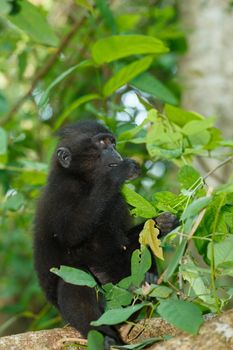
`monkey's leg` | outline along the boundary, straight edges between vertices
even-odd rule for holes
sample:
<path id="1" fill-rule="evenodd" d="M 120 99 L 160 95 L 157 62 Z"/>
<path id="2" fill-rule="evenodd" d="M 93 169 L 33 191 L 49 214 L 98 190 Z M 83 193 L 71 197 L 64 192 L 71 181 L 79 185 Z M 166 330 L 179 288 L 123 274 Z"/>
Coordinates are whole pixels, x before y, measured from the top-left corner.
<path id="1" fill-rule="evenodd" d="M 90 322 L 96 320 L 100 317 L 103 312 L 103 302 L 102 297 L 99 293 L 97 301 L 97 296 L 95 290 L 89 287 L 72 285 L 60 280 L 58 287 L 58 304 L 59 310 L 63 318 L 68 322 L 75 328 L 86 338 L 90 329 L 95 329 L 101 332 L 105 337 L 105 349 L 109 349 L 110 345 L 117 344 L 123 344 L 117 332 L 114 328 L 107 326 L 102 326 L 98 327 L 90 326 Z"/>

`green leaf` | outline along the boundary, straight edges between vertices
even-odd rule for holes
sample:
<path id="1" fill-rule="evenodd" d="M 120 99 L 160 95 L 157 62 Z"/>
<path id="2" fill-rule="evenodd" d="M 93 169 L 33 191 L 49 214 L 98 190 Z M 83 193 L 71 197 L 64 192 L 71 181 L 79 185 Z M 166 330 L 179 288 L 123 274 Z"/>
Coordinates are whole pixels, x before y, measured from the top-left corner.
<path id="1" fill-rule="evenodd" d="M 152 261 L 151 260 L 151 255 L 149 250 L 146 246 L 142 246 L 140 251 L 139 249 L 138 249 L 133 252 L 131 259 L 131 274 L 132 282 L 134 286 L 140 286 L 140 285 L 143 281 L 145 277 L 146 272 L 150 269 Z"/>
<path id="2" fill-rule="evenodd" d="M 226 147 L 233 147 L 233 140 L 222 140 L 220 143 L 221 146 Z"/>
<path id="3" fill-rule="evenodd" d="M 165 159 L 175 159 L 181 157 L 182 153 L 182 148 L 171 149 L 167 149 L 152 143 L 147 143 L 147 150 L 151 157 L 155 157 Z"/>
<path id="4" fill-rule="evenodd" d="M 150 56 L 149 56 L 142 59 L 136 61 L 120 69 L 111 79 L 107 81 L 103 88 L 103 92 L 106 97 L 110 95 L 119 88 L 128 82 L 133 78 L 142 72 L 148 69 L 148 68 L 151 64 L 153 60 L 154 59 Z"/>
<path id="5" fill-rule="evenodd" d="M 186 210 L 182 213 L 181 220 L 185 220 L 189 218 L 193 218 L 194 217 L 212 201 L 212 197 L 208 196 L 209 197 L 202 197 L 195 200 L 188 206 Z"/>
<path id="6" fill-rule="evenodd" d="M 133 80 L 130 84 L 132 86 L 144 92 L 148 93 L 152 96 L 162 101 L 173 104 L 177 104 L 177 99 L 174 95 L 164 84 L 154 77 L 149 73 L 144 73 L 139 76 Z"/>
<path id="7" fill-rule="evenodd" d="M 191 188 L 194 189 L 195 184 L 198 184 L 198 180 L 201 180 L 201 177 L 197 170 L 193 168 L 194 167 L 188 165 L 184 165 L 184 166 L 180 168 L 177 178 L 180 183 L 182 188 L 187 189 L 187 190 Z"/>
<path id="8" fill-rule="evenodd" d="M 79 269 L 74 268 L 62 265 L 61 264 L 60 269 L 56 268 L 51 268 L 50 271 L 62 278 L 65 282 L 70 283 L 75 285 L 86 286 L 93 288 L 93 287 L 97 286 L 97 282 L 95 280 L 90 274 L 83 271 Z"/>
<path id="9" fill-rule="evenodd" d="M 7 147 L 8 139 L 6 131 L 2 128 L 0 126 L 0 155 L 3 155 L 7 153 Z"/>
<path id="10" fill-rule="evenodd" d="M 57 46 L 59 41 L 51 28 L 48 24 L 45 17 L 41 13 L 39 8 L 35 6 L 31 3 L 25 0 L 20 0 L 20 11 L 8 16 L 8 18 L 13 24 L 26 33 L 35 41 L 39 43 L 51 46 Z"/>
<path id="11" fill-rule="evenodd" d="M 177 195 L 171 192 L 167 191 L 159 191 L 161 192 L 156 192 L 153 196 L 155 202 L 154 203 L 155 206 L 159 209 L 163 211 L 172 211 L 174 214 L 178 212 L 176 211 L 179 210 L 183 209 L 183 204 L 184 206 L 183 200 L 185 197 L 181 194 Z M 175 209 L 172 208 L 175 207 Z"/>
<path id="12" fill-rule="evenodd" d="M 203 318 L 200 309 L 194 304 L 187 301 L 181 300 L 165 300 L 160 303 L 157 309 L 158 312 L 162 318 L 176 327 L 186 332 L 193 334 L 197 334 L 199 329 L 203 322 Z"/>
<path id="13" fill-rule="evenodd" d="M 87 102 L 91 101 L 95 99 L 101 99 L 101 96 L 97 94 L 89 94 L 87 95 L 81 96 L 81 97 L 75 100 L 72 104 L 67 107 L 64 111 L 57 119 L 54 126 L 54 130 L 57 130 L 63 123 L 68 116 L 76 109 L 83 104 Z"/>
<path id="14" fill-rule="evenodd" d="M 105 288 L 109 285 L 102 286 L 105 292 L 105 298 L 107 302 L 107 308 L 109 309 L 113 309 L 119 308 L 122 306 L 126 306 L 130 304 L 132 300 L 133 296 L 128 290 L 118 287 L 120 286 L 113 285 L 111 284 L 110 288 Z"/>
<path id="15" fill-rule="evenodd" d="M 91 12 L 93 12 L 93 1 L 89 0 L 75 0 L 75 1 L 77 4 L 78 5 L 90 11 Z"/>
<path id="16" fill-rule="evenodd" d="M 195 148 L 199 149 L 201 145 L 201 147 L 202 147 L 208 144 L 211 138 L 211 136 L 210 132 L 206 130 L 203 130 L 199 132 L 188 136 L 188 140 L 189 140 L 193 148 Z M 206 147 L 205 148 L 206 150 Z"/>
<path id="17" fill-rule="evenodd" d="M 116 35 L 112 36 L 98 40 L 92 48 L 92 56 L 97 64 L 102 64 L 107 62 L 111 62 L 118 59 L 132 55 L 145 54 L 157 54 L 167 52 L 168 48 L 163 44 L 163 42 L 153 37 L 141 35 Z"/>
<path id="18" fill-rule="evenodd" d="M 124 185 L 122 190 L 122 194 L 123 194 L 128 204 L 132 205 L 131 206 L 135 207 L 132 211 L 133 214 L 146 218 L 151 218 L 155 216 L 156 215 L 156 211 L 152 204 L 146 200 L 140 195 L 131 189 L 126 185 Z"/>
<path id="19" fill-rule="evenodd" d="M 157 114 L 157 111 L 151 110 L 148 114 L 148 119 L 152 121 L 152 123 L 149 128 L 147 136 L 147 142 L 146 146 L 149 153 L 152 157 L 164 158 L 171 159 L 180 157 L 182 154 L 182 135 L 179 131 L 178 127 L 171 128 L 170 124 L 162 116 Z"/>
<path id="20" fill-rule="evenodd" d="M 84 68 L 92 66 L 93 63 L 89 60 L 86 60 L 76 65 L 71 67 L 64 72 L 59 75 L 47 88 L 41 96 L 39 101 L 38 106 L 40 108 L 45 104 L 48 102 L 48 98 L 49 94 L 53 87 L 54 87 L 75 70 L 79 68 Z"/>
<path id="21" fill-rule="evenodd" d="M 0 93 L 0 116 L 4 114 L 8 111 L 9 107 L 8 102 L 6 98 L 3 94 Z M 0 139 L 1 141 L 1 137 Z"/>
<path id="22" fill-rule="evenodd" d="M 104 350 L 104 339 L 103 335 L 99 332 L 95 330 L 92 330 L 88 332 L 88 350 Z"/>
<path id="23" fill-rule="evenodd" d="M 17 193 L 10 195 L 7 199 L 3 206 L 6 210 L 16 211 L 20 209 L 24 204 L 25 200 L 24 201 L 24 196 L 20 193 Z"/>
<path id="24" fill-rule="evenodd" d="M 48 169 L 48 165 L 45 163 L 33 161 L 27 160 L 21 160 L 20 163 L 25 169 L 23 170 L 30 171 L 37 171 L 47 173 Z"/>
<path id="25" fill-rule="evenodd" d="M 117 286 L 119 286 L 121 288 L 125 289 L 129 289 L 129 288 L 132 284 L 132 276 L 128 276 L 124 278 L 118 282 Z"/>
<path id="26" fill-rule="evenodd" d="M 11 6 L 12 6 L 9 2 L 8 0 L 1 0 L 0 14 L 3 15 L 4 15 L 8 14 L 11 10 Z"/>
<path id="27" fill-rule="evenodd" d="M 119 32 L 128 32 L 132 30 L 133 31 L 141 19 L 141 17 L 140 13 L 119 13 L 116 19 L 117 25 L 119 29 Z"/>
<path id="28" fill-rule="evenodd" d="M 204 117 L 197 113 L 184 110 L 180 108 L 176 107 L 166 104 L 165 107 L 164 111 L 169 120 L 178 125 L 182 127 L 187 123 L 193 120 L 204 120 Z"/>
<path id="29" fill-rule="evenodd" d="M 210 118 L 199 121 L 194 120 L 187 123 L 186 123 L 182 129 L 182 131 L 186 136 L 197 134 L 208 128 L 212 127 L 214 123 L 214 119 L 213 118 Z"/>
<path id="30" fill-rule="evenodd" d="M 98 320 L 91 322 L 91 325 L 95 326 L 108 325 L 113 325 L 121 323 L 125 321 L 132 315 L 139 310 L 146 306 L 148 304 L 138 304 L 133 306 L 129 306 L 125 308 L 114 309 L 106 311 Z"/>
<path id="31" fill-rule="evenodd" d="M 106 26 L 110 28 L 113 34 L 114 34 L 117 32 L 117 28 L 116 24 L 115 19 L 111 10 L 109 6 L 108 1 L 104 0 L 95 0 L 95 3 L 101 14 L 101 16 L 103 19 L 106 25 Z"/>
<path id="32" fill-rule="evenodd" d="M 215 189 L 215 193 L 217 194 L 225 192 L 229 193 L 233 193 L 233 180 L 228 183 L 226 183 L 222 185 L 218 185 Z"/>
<path id="33" fill-rule="evenodd" d="M 144 125 L 148 122 L 145 120 L 142 124 L 131 128 L 128 130 L 121 132 L 118 138 L 118 143 L 122 141 L 132 142 L 132 140 L 139 132 L 145 134 L 145 132 L 142 127 Z M 133 140 L 137 140 L 137 137 L 136 139 Z"/>
<path id="34" fill-rule="evenodd" d="M 214 127 L 212 127 L 212 128 L 208 130 L 208 132 L 210 135 L 210 139 L 208 143 L 205 147 L 205 149 L 209 150 L 213 150 L 218 147 L 220 147 L 220 145 L 223 139 L 222 135 L 222 131 Z"/>
<path id="35" fill-rule="evenodd" d="M 216 312 L 215 301 L 213 297 L 211 296 L 211 292 L 209 288 L 206 286 L 204 282 L 206 279 L 203 278 L 203 272 L 199 270 L 198 266 L 196 266 L 189 256 L 186 256 L 185 262 L 181 265 L 181 272 L 184 280 L 188 281 L 192 289 L 197 297 L 198 297 L 206 303 L 207 303 L 212 312 Z M 206 273 L 210 273 L 210 270 L 206 269 Z"/>
<path id="36" fill-rule="evenodd" d="M 166 272 L 164 276 L 164 280 L 166 283 L 173 274 L 177 267 L 180 262 L 186 247 L 187 240 L 185 239 L 184 238 L 178 247 L 167 268 Z"/>
<path id="37" fill-rule="evenodd" d="M 155 286 L 149 294 L 149 297 L 162 298 L 167 299 L 165 298 L 169 298 L 167 297 L 173 293 L 171 292 L 173 292 L 171 288 L 167 287 L 168 286 L 155 285 Z"/>
<path id="38" fill-rule="evenodd" d="M 226 203 L 227 199 L 227 194 L 224 192 L 218 194 L 214 194 L 211 202 L 206 209 L 205 215 L 196 231 L 195 236 L 204 237 L 209 236 L 213 232 L 228 232 L 228 227 L 227 221 L 224 215 L 223 207 Z M 208 241 L 200 239 L 194 240 L 199 252 L 206 257 L 207 251 L 207 245 Z M 230 223 L 229 227 L 233 227 Z M 229 216 L 232 217 L 232 212 Z"/>
<path id="39" fill-rule="evenodd" d="M 214 257 L 215 265 L 217 266 L 224 263 L 229 262 L 233 262 L 233 235 L 228 235 L 223 241 L 218 243 L 212 242 L 211 241 L 208 245 L 207 256 L 210 261 L 212 258 L 212 244 L 214 245 L 213 250 L 214 248 Z"/>

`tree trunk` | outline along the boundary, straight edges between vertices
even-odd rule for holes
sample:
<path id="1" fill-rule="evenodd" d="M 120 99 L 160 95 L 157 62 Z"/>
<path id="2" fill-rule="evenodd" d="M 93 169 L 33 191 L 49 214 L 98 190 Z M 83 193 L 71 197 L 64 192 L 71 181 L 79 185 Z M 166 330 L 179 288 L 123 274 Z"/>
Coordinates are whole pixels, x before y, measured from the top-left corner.
<path id="1" fill-rule="evenodd" d="M 218 116 L 217 123 L 226 138 L 233 139 L 233 133 L 233 42 L 232 38 L 233 28 L 233 9 L 230 5 L 230 0 L 197 0 L 193 1 L 178 1 L 180 16 L 187 36 L 188 44 L 188 53 L 180 60 L 179 72 L 183 88 L 182 104 L 185 109 L 196 111 L 206 116 Z M 231 170 L 232 172 L 232 166 L 228 165 L 228 172 L 225 166 L 218 174 L 220 181 L 227 179 Z"/>

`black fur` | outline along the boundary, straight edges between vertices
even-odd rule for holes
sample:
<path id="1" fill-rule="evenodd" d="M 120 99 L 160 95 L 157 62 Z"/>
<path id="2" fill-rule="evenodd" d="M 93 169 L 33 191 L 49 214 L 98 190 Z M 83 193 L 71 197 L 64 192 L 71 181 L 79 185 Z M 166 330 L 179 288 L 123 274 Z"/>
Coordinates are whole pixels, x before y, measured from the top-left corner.
<path id="1" fill-rule="evenodd" d="M 121 185 L 128 179 L 138 176 L 139 168 L 135 161 L 130 159 L 123 159 L 114 167 L 103 165 L 103 150 L 93 141 L 99 135 L 111 135 L 108 129 L 97 122 L 87 121 L 65 129 L 60 134 L 61 139 L 52 160 L 52 164 L 47 184 L 39 201 L 35 222 L 35 237 L 34 244 L 35 266 L 40 282 L 48 300 L 58 308 L 64 319 L 77 329 L 86 337 L 92 320 L 98 319 L 103 311 L 102 300 L 97 300 L 95 291 L 87 287 L 75 286 L 67 283 L 49 271 L 53 267 L 59 267 L 65 265 L 79 268 L 92 273 L 101 284 L 109 282 L 115 283 L 130 274 L 130 261 L 132 252 L 138 247 L 138 235 L 142 228 L 142 224 L 131 229 L 131 221 L 127 206 L 120 192 Z M 109 340 L 120 341 L 116 332 L 112 327 L 104 326 L 98 328 Z M 57 149 L 66 149 L 70 156 L 67 164 L 66 152 L 64 158 L 60 163 Z"/>

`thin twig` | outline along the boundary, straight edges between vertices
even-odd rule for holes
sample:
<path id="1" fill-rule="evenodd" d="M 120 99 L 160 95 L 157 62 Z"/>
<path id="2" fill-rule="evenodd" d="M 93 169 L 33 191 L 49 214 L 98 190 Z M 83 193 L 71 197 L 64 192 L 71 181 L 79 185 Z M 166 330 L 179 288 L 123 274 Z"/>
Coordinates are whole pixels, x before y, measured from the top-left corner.
<path id="1" fill-rule="evenodd" d="M 52 56 L 50 58 L 45 64 L 38 72 L 33 79 L 31 83 L 31 85 L 29 89 L 16 103 L 12 108 L 0 121 L 0 125 L 3 125 L 10 121 L 11 119 L 17 111 L 24 103 L 27 99 L 30 96 L 40 80 L 45 76 L 56 62 L 64 48 L 68 45 L 73 37 L 77 31 L 84 23 L 86 19 L 86 17 L 82 17 L 79 21 L 75 23 L 71 29 L 67 34 L 61 41 L 59 46 Z"/>
<path id="2" fill-rule="evenodd" d="M 204 181 L 217 170 L 224 165 L 231 161 L 233 161 L 233 156 L 232 156 L 228 158 L 227 159 L 220 163 L 213 169 L 208 172 L 203 178 Z"/>
<path id="3" fill-rule="evenodd" d="M 69 344 L 76 344 L 79 348 L 87 348 L 87 339 L 75 337 L 63 337 L 63 338 L 58 340 L 54 345 L 54 349 L 62 349 Z"/>

